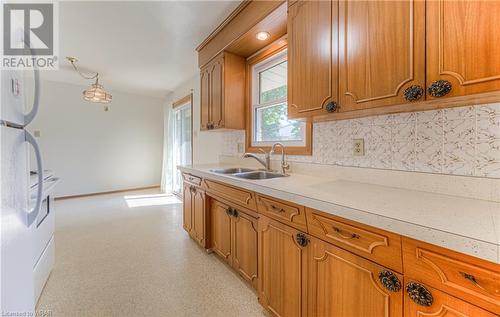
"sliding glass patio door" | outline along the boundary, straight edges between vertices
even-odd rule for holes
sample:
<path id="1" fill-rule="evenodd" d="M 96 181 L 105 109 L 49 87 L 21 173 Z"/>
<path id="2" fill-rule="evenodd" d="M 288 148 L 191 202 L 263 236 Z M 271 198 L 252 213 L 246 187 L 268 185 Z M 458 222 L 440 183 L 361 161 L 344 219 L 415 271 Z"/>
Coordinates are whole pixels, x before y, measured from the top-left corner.
<path id="1" fill-rule="evenodd" d="M 174 134 L 173 147 L 173 159 L 174 167 L 179 165 L 192 164 L 192 108 L 191 101 L 190 101 L 182 105 L 178 106 L 173 109 L 173 130 Z M 182 177 L 180 172 L 175 167 L 173 183 L 173 189 L 174 193 L 181 193 L 182 189 Z"/>

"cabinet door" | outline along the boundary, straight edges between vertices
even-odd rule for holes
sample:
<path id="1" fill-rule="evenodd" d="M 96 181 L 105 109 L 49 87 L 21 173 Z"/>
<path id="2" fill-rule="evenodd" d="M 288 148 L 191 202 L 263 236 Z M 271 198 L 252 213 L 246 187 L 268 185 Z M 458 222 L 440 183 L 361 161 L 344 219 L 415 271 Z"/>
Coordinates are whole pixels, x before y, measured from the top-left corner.
<path id="1" fill-rule="evenodd" d="M 429 306 L 425 306 L 417 303 L 411 299 L 408 293 L 405 296 L 404 300 L 405 312 L 404 317 L 436 316 L 443 317 L 491 317 L 498 316 L 462 300 L 427 286 L 423 284 L 417 283 L 417 286 L 413 288 L 416 295 L 421 295 L 425 292 L 431 295 L 432 299 Z M 416 282 L 407 279 L 405 285 Z M 418 286 L 423 286 L 425 290 L 417 289 Z"/>
<path id="2" fill-rule="evenodd" d="M 303 117 L 325 113 L 325 106 L 332 101 L 337 102 L 337 18 L 338 9 L 337 1 L 298 1 L 288 8 L 288 118 L 295 118 Z"/>
<path id="3" fill-rule="evenodd" d="M 457 96 L 496 90 L 500 90 L 500 35 L 499 31 L 500 9 L 500 1 L 451 1 L 438 0 L 434 1 L 427 1 L 427 29 L 426 33 L 427 45 L 427 83 L 429 88 L 436 80 L 447 80 L 451 85 L 451 91 L 445 96 Z M 437 91 L 443 93 L 443 89 Z M 428 98 L 433 98 L 429 94 Z"/>
<path id="4" fill-rule="evenodd" d="M 404 95 L 405 90 L 412 86 L 418 86 L 420 90 L 420 100 L 424 100 L 425 94 L 425 1 L 340 1 L 339 6 L 339 78 L 340 112 L 365 109 L 408 102 Z"/>
<path id="5" fill-rule="evenodd" d="M 231 248 L 231 217 L 228 213 L 228 206 L 225 205 L 215 200 L 212 200 L 211 207 L 211 246 L 212 250 L 230 264 L 232 263 Z"/>
<path id="6" fill-rule="evenodd" d="M 205 247 L 206 236 L 205 235 L 205 192 L 198 188 L 193 193 L 192 200 L 193 230 L 193 238 L 203 247 Z"/>
<path id="7" fill-rule="evenodd" d="M 258 246 L 259 252 L 259 301 L 266 309 L 276 316 L 283 316 L 290 317 L 302 315 L 302 298 L 305 298 L 305 290 L 302 278 L 303 265 L 306 263 L 308 246 L 302 247 L 297 243 L 296 238 L 300 231 L 280 223 L 264 216 L 259 217 L 259 242 Z"/>
<path id="8" fill-rule="evenodd" d="M 312 238 L 309 261 L 307 276 L 308 286 L 307 301 L 307 316 L 330 316 L 334 317 L 361 316 L 371 317 L 402 316 L 403 312 L 403 281 L 402 276 L 372 262 L 318 239 Z M 390 276 L 398 283 L 385 286 L 378 277 L 380 273 Z M 399 286 L 396 291 L 391 291 L 387 287 Z"/>
<path id="9" fill-rule="evenodd" d="M 257 289 L 257 256 L 258 258 L 257 250 L 258 238 L 257 225 L 258 227 L 257 219 L 241 211 L 237 210 L 237 215 L 233 219 L 233 226 L 232 230 L 233 240 L 233 249 L 232 253 L 233 257 L 233 267 L 239 274 L 253 286 Z"/>
<path id="10" fill-rule="evenodd" d="M 213 128 L 218 128 L 223 127 L 223 121 L 224 113 L 223 114 L 224 105 L 224 56 L 220 54 L 214 61 L 211 68 L 210 80 L 211 82 L 211 96 L 210 119 L 210 123 L 213 124 Z"/>
<path id="11" fill-rule="evenodd" d="M 187 183 L 184 183 L 183 194 L 183 227 L 187 232 L 191 234 L 192 228 L 192 188 L 193 186 Z"/>
<path id="12" fill-rule="evenodd" d="M 200 125 L 200 130 L 207 130 L 210 119 L 210 78 L 210 64 L 201 70 L 200 77 L 201 86 L 200 91 L 200 118 L 201 116 Z"/>

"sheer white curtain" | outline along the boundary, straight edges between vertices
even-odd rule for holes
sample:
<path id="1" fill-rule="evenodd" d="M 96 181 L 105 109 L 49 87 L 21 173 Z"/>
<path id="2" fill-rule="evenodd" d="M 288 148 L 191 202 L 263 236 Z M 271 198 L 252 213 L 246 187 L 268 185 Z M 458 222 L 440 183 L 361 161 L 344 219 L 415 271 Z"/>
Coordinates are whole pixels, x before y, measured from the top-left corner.
<path id="1" fill-rule="evenodd" d="M 173 190 L 173 182 L 175 175 L 174 157 L 173 153 L 174 141 L 174 126 L 173 121 L 174 119 L 172 102 L 168 101 L 164 107 L 164 131 L 163 154 L 162 172 L 161 181 L 161 191 L 167 193 L 171 193 Z"/>

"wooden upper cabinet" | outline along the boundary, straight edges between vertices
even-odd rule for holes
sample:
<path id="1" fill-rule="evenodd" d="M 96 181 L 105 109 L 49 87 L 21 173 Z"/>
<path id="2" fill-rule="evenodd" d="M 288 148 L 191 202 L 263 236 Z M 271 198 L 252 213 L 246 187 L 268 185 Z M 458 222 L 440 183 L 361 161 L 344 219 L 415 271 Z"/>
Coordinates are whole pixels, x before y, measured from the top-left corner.
<path id="1" fill-rule="evenodd" d="M 499 31 L 500 9 L 500 1 L 436 1 L 426 1 L 427 7 L 427 84 L 429 88 L 435 81 L 444 80 L 451 84 L 451 91 L 445 96 L 460 96 L 496 90 L 500 90 L 500 35 Z M 443 86 L 435 85 L 437 94 L 443 94 L 446 90 Z M 432 99 L 430 93 L 427 98 Z"/>
<path id="2" fill-rule="evenodd" d="M 207 130 L 209 125 L 210 117 L 209 110 L 210 112 L 210 98 L 211 94 L 210 89 L 210 74 L 211 70 L 208 65 L 207 67 L 201 69 L 200 78 L 201 85 L 200 90 L 200 105 L 201 103 L 200 110 L 200 126 L 201 130 Z"/>
<path id="3" fill-rule="evenodd" d="M 345 112 L 378 107 L 409 102 L 405 97 L 404 91 L 412 86 L 418 86 L 420 91 L 420 101 L 425 99 L 425 1 L 339 1 L 339 78 L 340 112 Z"/>
<path id="4" fill-rule="evenodd" d="M 307 1 L 299 0 L 290 5 L 288 11 L 288 118 L 294 118 L 311 116 L 326 113 L 325 109 L 328 103 L 337 101 L 337 18 L 338 8 L 337 1 Z"/>
<path id="5" fill-rule="evenodd" d="M 223 110 L 224 104 L 224 55 L 219 55 L 212 64 L 211 71 L 210 69 L 211 87 L 210 91 L 211 95 L 211 108 L 210 106 L 211 114 L 211 122 L 214 126 L 214 128 L 224 127 L 224 114 Z"/>
<path id="6" fill-rule="evenodd" d="M 244 129 L 244 107 L 245 85 L 245 58 L 227 52 L 223 52 L 218 55 L 200 70 L 201 94 L 201 130 L 208 130 L 225 128 L 228 129 Z"/>
<path id="7" fill-rule="evenodd" d="M 293 228 L 271 219 L 264 216 L 259 217 L 259 242 L 258 246 L 259 252 L 259 301 L 264 307 L 275 316 L 290 317 L 301 316 L 303 307 L 302 302 L 305 292 L 304 284 L 302 280 L 302 276 L 303 266 L 307 258 L 308 246 L 303 247 L 297 243 L 297 234 L 304 234 Z"/>
<path id="8" fill-rule="evenodd" d="M 402 316 L 403 310 L 403 276 L 351 253 L 315 238 L 311 238 L 308 268 L 306 280 L 308 284 L 307 293 L 307 317 L 322 316 L 369 316 L 373 317 Z M 382 280 L 379 276 L 386 277 Z"/>

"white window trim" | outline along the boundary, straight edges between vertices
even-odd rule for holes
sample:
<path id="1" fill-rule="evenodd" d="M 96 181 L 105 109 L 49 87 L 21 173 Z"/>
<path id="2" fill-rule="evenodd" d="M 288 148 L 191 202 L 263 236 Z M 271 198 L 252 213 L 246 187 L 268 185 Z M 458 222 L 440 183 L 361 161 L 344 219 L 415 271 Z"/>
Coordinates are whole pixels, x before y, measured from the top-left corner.
<path id="1" fill-rule="evenodd" d="M 264 141 L 259 142 L 255 140 L 256 134 L 256 123 L 255 114 L 257 109 L 276 105 L 287 102 L 287 97 L 267 103 L 260 104 L 260 97 L 259 93 L 260 89 L 259 74 L 260 73 L 283 62 L 287 61 L 287 50 L 285 50 L 267 59 L 252 66 L 252 81 L 251 85 L 252 89 L 251 94 L 251 146 L 272 146 L 274 143 L 279 142 L 287 146 L 293 146 L 302 147 L 306 146 L 306 128 L 304 123 L 302 141 L 288 141 L 284 140 Z"/>

